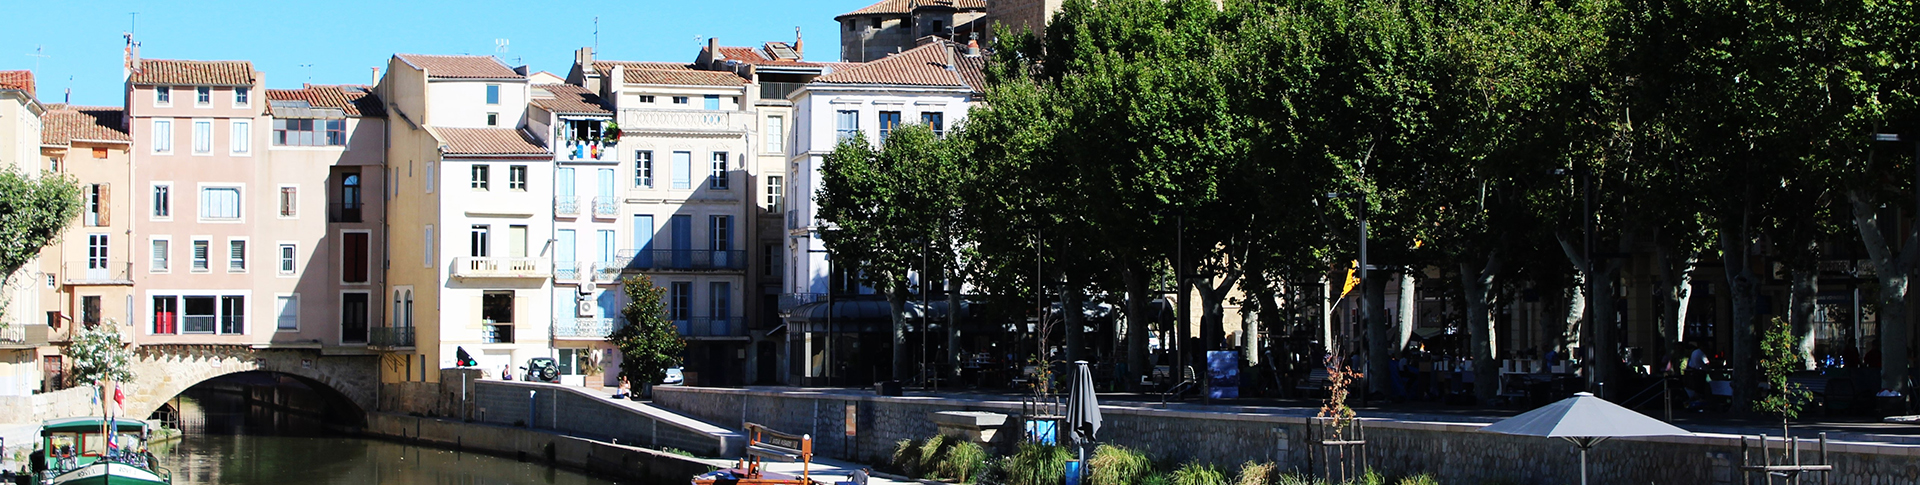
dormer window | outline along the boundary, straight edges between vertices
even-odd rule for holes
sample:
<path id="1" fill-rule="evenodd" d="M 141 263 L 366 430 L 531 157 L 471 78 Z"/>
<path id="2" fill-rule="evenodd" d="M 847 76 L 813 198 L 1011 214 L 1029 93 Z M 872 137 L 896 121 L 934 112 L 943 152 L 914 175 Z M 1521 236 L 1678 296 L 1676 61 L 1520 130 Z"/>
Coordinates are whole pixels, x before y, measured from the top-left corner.
<path id="1" fill-rule="evenodd" d="M 196 106 L 206 106 L 211 104 L 211 87 L 201 86 L 196 88 Z"/>

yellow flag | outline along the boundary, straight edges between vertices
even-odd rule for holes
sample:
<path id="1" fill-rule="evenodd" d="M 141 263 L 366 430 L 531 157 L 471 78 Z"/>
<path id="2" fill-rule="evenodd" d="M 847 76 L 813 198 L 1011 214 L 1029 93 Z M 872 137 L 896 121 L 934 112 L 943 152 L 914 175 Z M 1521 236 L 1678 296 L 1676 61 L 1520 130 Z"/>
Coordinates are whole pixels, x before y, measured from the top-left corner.
<path id="1" fill-rule="evenodd" d="M 1361 282 L 1357 274 L 1358 262 L 1354 260 L 1351 264 L 1346 276 L 1341 295 L 1342 298 L 1351 293 L 1354 288 Z"/>

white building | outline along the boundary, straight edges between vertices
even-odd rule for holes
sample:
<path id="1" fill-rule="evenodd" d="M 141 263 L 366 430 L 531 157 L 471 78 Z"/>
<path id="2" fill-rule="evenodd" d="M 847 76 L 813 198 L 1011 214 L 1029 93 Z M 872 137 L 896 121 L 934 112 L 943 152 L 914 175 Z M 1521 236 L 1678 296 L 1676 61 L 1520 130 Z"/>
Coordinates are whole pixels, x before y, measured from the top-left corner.
<path id="1" fill-rule="evenodd" d="M 618 283 L 626 266 L 619 259 L 621 226 L 620 165 L 619 135 L 611 112 L 602 104 L 599 97 L 584 87 L 567 84 L 538 84 L 533 86 L 528 130 L 553 148 L 551 261 L 553 269 L 552 308 L 551 317 L 555 354 L 563 384 L 584 385 L 588 360 L 598 358 L 606 369 L 618 369 L 619 354 L 606 339 L 616 327 L 624 303 Z M 605 372 L 599 385 L 617 385 L 617 372 Z"/>

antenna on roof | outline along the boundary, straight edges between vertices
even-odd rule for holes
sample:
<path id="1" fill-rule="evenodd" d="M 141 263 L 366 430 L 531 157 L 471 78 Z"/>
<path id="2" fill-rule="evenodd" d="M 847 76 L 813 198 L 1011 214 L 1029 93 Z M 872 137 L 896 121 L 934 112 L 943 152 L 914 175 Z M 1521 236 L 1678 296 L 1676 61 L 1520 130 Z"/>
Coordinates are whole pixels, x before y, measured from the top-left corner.
<path id="1" fill-rule="evenodd" d="M 129 36 L 136 31 L 137 23 L 137 17 L 138 11 L 134 12 L 130 12 L 130 27 L 128 31 Z"/>
<path id="2" fill-rule="evenodd" d="M 52 57 L 43 53 L 44 49 L 42 45 L 36 45 L 34 53 L 25 55 L 35 58 L 35 65 L 33 71 L 37 74 L 39 70 L 40 61 L 45 58 Z"/>
<path id="3" fill-rule="evenodd" d="M 509 39 L 503 38 L 497 38 L 493 41 L 496 45 L 495 52 L 497 54 L 504 54 L 508 52 L 510 43 Z"/>
<path id="4" fill-rule="evenodd" d="M 599 51 L 598 44 L 599 46 L 599 17 L 595 16 L 593 19 L 594 31 L 593 30 L 594 46 L 594 51 L 597 52 Z"/>
<path id="5" fill-rule="evenodd" d="M 306 68 L 307 72 L 307 77 L 306 82 L 309 83 L 311 82 L 311 69 L 314 64 L 299 64 L 300 67 Z"/>

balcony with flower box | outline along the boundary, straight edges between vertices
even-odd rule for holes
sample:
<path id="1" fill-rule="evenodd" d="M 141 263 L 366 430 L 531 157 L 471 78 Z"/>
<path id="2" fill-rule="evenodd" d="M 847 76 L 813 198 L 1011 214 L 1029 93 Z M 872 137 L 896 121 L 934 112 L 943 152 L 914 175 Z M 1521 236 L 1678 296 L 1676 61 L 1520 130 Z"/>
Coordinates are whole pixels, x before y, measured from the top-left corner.
<path id="1" fill-rule="evenodd" d="M 563 162 L 594 162 L 613 163 L 619 161 L 617 148 L 621 132 L 619 126 L 609 119 L 572 119 L 564 120 L 557 126 L 556 141 L 554 145 L 556 160 Z"/>

